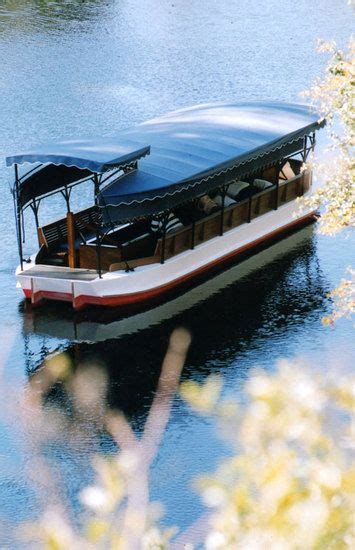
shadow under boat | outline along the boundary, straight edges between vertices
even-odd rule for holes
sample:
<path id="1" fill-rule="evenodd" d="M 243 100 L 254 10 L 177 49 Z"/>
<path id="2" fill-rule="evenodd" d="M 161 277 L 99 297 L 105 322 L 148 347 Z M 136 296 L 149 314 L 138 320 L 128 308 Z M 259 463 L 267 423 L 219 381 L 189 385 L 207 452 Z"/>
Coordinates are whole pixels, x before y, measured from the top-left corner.
<path id="1" fill-rule="evenodd" d="M 276 285 L 280 292 L 289 292 L 287 279 L 292 279 L 292 272 L 302 266 L 303 274 L 299 280 L 300 286 L 296 291 L 296 297 L 289 296 L 290 303 L 302 294 L 305 285 L 311 285 L 311 291 L 316 296 L 318 291 L 313 287 L 319 283 L 309 276 L 311 263 L 316 261 L 312 227 L 308 226 L 266 248 L 260 252 L 238 263 L 187 291 L 171 297 L 170 300 L 140 312 L 111 309 L 94 309 L 76 312 L 65 303 L 49 303 L 44 307 L 36 309 L 26 302 L 22 302 L 23 314 L 23 327 L 25 335 L 35 334 L 78 342 L 96 343 L 128 336 L 171 320 L 173 325 L 182 324 L 189 326 L 193 317 L 192 310 L 197 308 L 197 325 L 204 326 L 212 315 L 214 321 L 218 320 L 218 325 L 230 322 L 233 315 L 232 326 L 242 310 L 244 316 L 253 319 L 263 303 L 267 302 Z M 320 292 L 324 296 L 326 289 Z M 197 327 L 191 327 L 194 332 Z"/>

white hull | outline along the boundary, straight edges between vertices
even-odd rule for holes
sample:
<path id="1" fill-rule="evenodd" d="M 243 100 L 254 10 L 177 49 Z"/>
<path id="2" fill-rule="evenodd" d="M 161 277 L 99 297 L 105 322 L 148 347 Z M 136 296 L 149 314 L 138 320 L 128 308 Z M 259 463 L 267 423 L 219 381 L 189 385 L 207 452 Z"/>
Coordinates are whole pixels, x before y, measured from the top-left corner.
<path id="1" fill-rule="evenodd" d="M 41 266 L 30 263 L 24 265 L 24 271 L 17 270 L 17 281 L 27 297 L 34 303 L 44 299 L 53 299 L 70 301 L 76 310 L 90 304 L 115 306 L 141 302 L 165 293 L 169 290 L 229 259 L 278 235 L 309 220 L 313 213 L 311 212 L 294 215 L 296 206 L 293 200 L 253 220 L 228 231 L 199 245 L 194 249 L 183 252 L 166 260 L 164 264 L 157 263 L 138 267 L 127 273 L 123 270 L 105 273 L 101 279 L 91 270 Z"/>

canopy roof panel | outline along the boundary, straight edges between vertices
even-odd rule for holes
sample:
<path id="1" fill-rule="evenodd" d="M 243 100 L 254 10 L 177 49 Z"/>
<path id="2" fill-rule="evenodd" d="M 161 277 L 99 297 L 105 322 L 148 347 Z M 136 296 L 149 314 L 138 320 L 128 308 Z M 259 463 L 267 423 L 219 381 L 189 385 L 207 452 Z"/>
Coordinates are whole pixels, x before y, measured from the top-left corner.
<path id="1" fill-rule="evenodd" d="M 277 155 L 289 154 L 302 148 L 302 138 L 325 124 L 308 106 L 275 102 L 242 102 L 234 104 L 228 103 L 205 104 L 183 109 L 144 123 L 120 133 L 118 138 L 123 141 L 128 140 L 138 146 L 141 143 L 151 143 L 151 155 L 141 163 L 140 169 L 130 173 L 103 189 L 99 198 L 100 205 L 108 207 L 110 211 L 110 217 L 118 218 L 121 210 L 122 218 L 129 216 L 129 209 L 137 215 L 164 209 L 176 203 L 174 196 L 195 188 L 195 193 L 204 193 L 203 183 L 239 167 L 246 166 L 252 161 L 256 169 L 264 165 L 271 157 L 277 159 Z M 148 201 L 159 203 L 146 209 L 137 207 Z"/>
<path id="2" fill-rule="evenodd" d="M 116 137 L 81 140 L 68 140 L 40 146 L 34 151 L 7 157 L 6 162 L 7 166 L 11 166 L 15 164 L 33 163 L 60 165 L 82 169 L 87 169 L 94 173 L 101 173 L 113 168 L 131 163 L 150 153 L 150 147 L 142 143 L 137 146 L 128 140 L 122 141 Z"/>
<path id="3" fill-rule="evenodd" d="M 275 102 L 241 102 L 229 103 L 204 104 L 176 111 L 120 132 L 113 137 L 94 140 L 71 140 L 40 147 L 36 151 L 8 157 L 6 161 L 8 166 L 27 162 L 45 164 L 32 174 L 21 178 L 21 204 L 27 203 L 31 197 L 43 195 L 51 188 L 59 188 L 94 173 L 101 173 L 114 168 L 124 167 L 144 156 L 149 155 L 140 162 L 139 168 L 117 178 L 99 193 L 99 205 L 106 208 L 112 220 L 126 220 L 132 217 L 161 211 L 207 191 L 218 183 L 224 184 L 233 175 L 239 176 L 259 168 L 301 149 L 303 137 L 321 127 L 324 123 L 308 106 Z"/>

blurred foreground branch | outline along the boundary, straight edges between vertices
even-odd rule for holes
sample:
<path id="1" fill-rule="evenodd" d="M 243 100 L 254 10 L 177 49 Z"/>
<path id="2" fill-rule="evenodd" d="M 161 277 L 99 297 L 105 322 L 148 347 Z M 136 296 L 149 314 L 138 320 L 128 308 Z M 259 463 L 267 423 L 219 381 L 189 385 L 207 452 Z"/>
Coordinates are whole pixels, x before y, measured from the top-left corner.
<path id="1" fill-rule="evenodd" d="M 57 550 L 98 548 L 124 550 L 163 548 L 174 533 L 174 529 L 162 530 L 158 528 L 159 511 L 149 501 L 149 472 L 168 422 L 173 398 L 177 391 L 183 366 L 190 343 L 190 335 L 185 329 L 177 329 L 172 334 L 162 368 L 158 385 L 142 436 L 138 438 L 121 412 L 105 411 L 105 395 L 106 381 L 102 369 L 91 366 L 80 365 L 74 373 L 66 355 L 61 354 L 48 359 L 47 364 L 32 380 L 30 389 L 26 397 L 26 413 L 23 420 L 27 424 L 30 413 L 33 435 L 32 468 L 35 462 L 36 476 L 40 471 L 40 483 L 43 489 L 53 495 L 53 506 L 46 506 L 38 522 L 26 526 L 24 535 L 44 547 Z M 43 406 L 43 396 L 58 379 L 64 381 L 69 392 L 76 417 L 76 424 L 87 415 L 93 416 L 98 426 L 110 433 L 120 450 L 110 457 L 96 456 L 94 460 L 95 482 L 81 492 L 81 502 L 86 510 L 82 527 L 68 517 L 67 507 L 62 500 L 51 467 L 45 462 L 41 448 L 48 433 L 48 425 L 51 424 L 50 435 L 64 433 L 64 437 L 70 437 L 72 427 L 56 414 L 49 414 Z"/>
<path id="2" fill-rule="evenodd" d="M 351 549 L 355 547 L 355 377 L 346 375 L 327 376 L 322 373 L 315 373 L 296 363 L 280 362 L 278 373 L 272 376 L 263 372 L 254 372 L 246 386 L 248 405 L 237 409 L 235 402 L 221 397 L 221 383 L 210 377 L 202 386 L 190 381 L 182 385 L 182 395 L 194 408 L 203 413 L 216 415 L 220 426 L 219 431 L 232 446 L 232 456 L 222 461 L 214 474 L 201 477 L 198 483 L 205 505 L 213 511 L 210 529 L 205 539 L 205 548 L 209 550 L 265 550 L 270 548 L 281 550 L 312 549 Z M 219 395 L 210 389 L 219 387 Z"/>
<path id="3" fill-rule="evenodd" d="M 355 138 L 355 122 L 354 118 L 355 100 L 355 39 L 350 39 L 347 50 L 343 51 L 336 47 L 335 42 L 327 43 L 319 42 L 319 51 L 330 53 L 330 59 L 326 67 L 324 77 L 317 80 L 311 89 L 303 94 L 310 98 L 320 115 L 326 118 L 330 145 L 324 154 L 325 160 L 322 164 L 319 159 L 313 159 L 311 166 L 316 169 L 323 179 L 323 185 L 317 188 L 312 195 L 301 199 L 301 205 L 313 208 L 322 208 L 321 215 L 318 222 L 320 232 L 329 235 L 333 235 L 346 228 L 354 228 L 355 222 L 355 171 L 353 157 Z M 322 320 L 326 324 L 331 324 L 342 317 L 350 317 L 354 311 L 355 282 L 353 277 L 342 281 L 339 287 L 332 292 L 330 296 L 334 299 L 333 313 Z M 355 273 L 349 268 L 350 273 Z"/>

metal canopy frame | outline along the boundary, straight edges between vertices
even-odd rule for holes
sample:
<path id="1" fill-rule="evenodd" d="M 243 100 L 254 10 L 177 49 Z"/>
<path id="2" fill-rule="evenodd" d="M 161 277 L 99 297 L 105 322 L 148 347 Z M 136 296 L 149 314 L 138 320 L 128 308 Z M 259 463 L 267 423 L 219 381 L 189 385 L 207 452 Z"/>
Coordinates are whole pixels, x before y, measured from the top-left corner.
<path id="1" fill-rule="evenodd" d="M 34 214 L 37 230 L 39 226 L 38 213 L 39 204 L 43 199 L 56 194 L 61 193 L 65 200 L 67 207 L 67 212 L 70 213 L 70 195 L 73 187 L 85 182 L 92 181 L 94 185 L 94 202 L 98 212 L 102 211 L 102 206 L 99 206 L 100 187 L 121 172 L 125 174 L 133 170 L 137 169 L 137 160 L 123 167 L 110 171 L 110 174 L 105 173 L 99 174 L 95 173 L 88 177 L 52 191 L 42 196 L 38 199 L 34 198 L 22 208 L 19 199 L 19 185 L 29 174 L 34 172 L 34 168 L 19 178 L 18 164 L 15 164 L 15 184 L 13 188 L 14 205 L 16 222 L 16 227 L 21 270 L 23 270 L 23 251 L 22 247 L 24 235 L 23 213 L 29 206 Z M 283 166 L 290 160 L 296 156 L 300 155 L 303 162 L 306 162 L 310 152 L 314 150 L 315 144 L 315 132 L 304 136 L 302 148 L 282 158 L 282 162 L 278 164 L 278 175 L 282 170 Z M 101 222 L 96 225 L 96 235 L 97 269 L 99 277 L 102 278 L 101 251 L 101 243 L 108 232 L 121 223 L 111 221 L 104 226 Z M 220 190 L 222 195 L 222 203 L 220 217 L 220 235 L 223 235 L 225 204 L 225 198 L 229 185 L 235 179 L 232 169 L 228 183 L 225 177 L 221 186 L 220 177 L 216 177 L 214 184 L 209 190 Z M 165 263 L 165 250 L 166 228 L 169 212 L 173 209 L 169 208 L 161 211 L 161 215 L 163 223 L 162 232 L 161 264 Z M 191 250 L 195 245 L 195 220 L 192 221 L 191 228 Z M 277 191 L 275 194 L 275 209 L 278 209 L 278 190 L 279 184 L 278 179 L 274 187 Z M 251 220 L 251 213 L 252 197 L 250 197 L 248 207 L 248 220 L 249 224 Z M 238 175 L 238 177 L 246 177 L 259 170 L 259 166 L 257 170 L 251 171 L 250 170 Z M 272 166 L 276 161 L 269 161 L 262 167 Z M 183 200 L 180 204 L 191 202 L 188 200 Z M 134 221 L 133 217 L 130 221 Z"/>
<path id="2" fill-rule="evenodd" d="M 97 213 L 101 212 L 98 206 L 98 202 L 97 198 L 101 187 L 110 180 L 115 181 L 114 177 L 121 173 L 125 174 L 138 168 L 138 161 L 135 160 L 127 164 L 120 166 L 116 166 L 101 173 L 91 173 L 90 175 L 62 186 L 36 197 L 34 196 L 22 206 L 20 196 L 20 186 L 26 182 L 29 176 L 35 174 L 40 171 L 43 166 L 39 165 L 29 170 L 20 177 L 18 164 L 14 163 L 15 181 L 12 190 L 14 204 L 15 220 L 16 229 L 21 271 L 23 270 L 23 243 L 25 242 L 24 219 L 23 215 L 24 211 L 30 208 L 34 215 L 36 228 L 38 231 L 39 225 L 39 207 L 42 200 L 57 194 L 61 194 L 65 201 L 67 208 L 67 212 L 70 213 L 70 197 L 73 188 L 81 184 L 91 181 L 94 185 L 94 202 L 97 208 Z M 101 224 L 97 224 L 97 240 L 99 249 L 104 235 L 101 230 Z M 101 278 L 101 267 L 100 250 L 98 250 L 98 273 Z"/>

